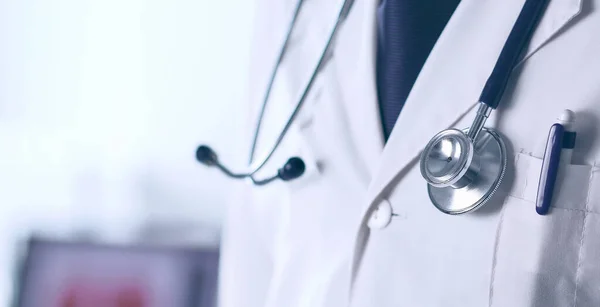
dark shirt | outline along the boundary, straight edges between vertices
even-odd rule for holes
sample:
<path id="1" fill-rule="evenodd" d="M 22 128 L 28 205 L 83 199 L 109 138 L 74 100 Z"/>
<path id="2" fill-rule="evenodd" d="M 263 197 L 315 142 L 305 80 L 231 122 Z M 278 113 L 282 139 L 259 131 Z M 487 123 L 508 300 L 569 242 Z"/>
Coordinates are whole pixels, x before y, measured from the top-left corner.
<path id="1" fill-rule="evenodd" d="M 460 0 L 382 0 L 377 12 L 378 24 L 377 79 L 377 85 L 384 135 L 387 140 L 415 81 L 435 43 L 457 6 Z"/>

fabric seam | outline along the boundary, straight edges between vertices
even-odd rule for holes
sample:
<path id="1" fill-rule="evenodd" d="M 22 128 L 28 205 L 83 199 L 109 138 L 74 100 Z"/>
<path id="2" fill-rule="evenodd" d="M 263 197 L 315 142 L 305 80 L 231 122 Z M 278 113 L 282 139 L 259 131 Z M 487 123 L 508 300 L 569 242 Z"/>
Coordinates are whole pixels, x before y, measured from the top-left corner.
<path id="1" fill-rule="evenodd" d="M 490 276 L 490 283 L 488 295 L 489 297 L 488 302 L 488 306 L 491 307 L 493 303 L 494 290 L 495 274 L 496 267 L 497 261 L 497 256 L 499 243 L 502 230 L 505 208 L 508 199 L 511 195 L 507 195 L 503 202 L 501 209 L 501 214 L 499 218 L 498 227 L 496 232 L 494 246 L 492 262 L 492 266 Z M 518 163 L 520 157 L 517 153 L 513 162 L 515 167 Z M 529 162 L 527 166 L 529 166 Z"/>
<path id="2" fill-rule="evenodd" d="M 585 214 L 589 214 L 600 215 L 600 212 L 592 211 L 593 210 L 587 208 L 587 199 L 584 203 L 585 207 L 586 205 L 586 209 L 580 209 L 568 208 L 552 206 L 550 210 L 562 210 L 567 211 L 580 212 Z M 513 195 L 509 195 L 506 197 L 510 197 L 526 202 L 530 203 L 534 203 L 536 202 L 532 201 Z M 591 191 L 588 191 L 588 195 L 589 193 Z"/>
<path id="3" fill-rule="evenodd" d="M 505 200 L 502 208 L 502 212 L 499 221 L 494 244 L 494 249 L 492 261 L 492 267 L 490 279 L 489 298 L 488 302 L 488 306 L 492 307 L 493 301 L 494 289 L 495 273 L 497 261 L 497 256 L 499 243 L 502 230 L 504 215 L 505 210 L 504 209 L 504 204 L 506 204 Z"/>
<path id="4" fill-rule="evenodd" d="M 590 173 L 588 184 L 588 191 L 586 199 L 583 223 L 582 231 L 580 241 L 580 245 L 578 255 L 578 259 L 576 272 L 575 279 L 575 289 L 573 302 L 573 306 L 576 307 L 577 303 L 578 292 L 580 284 L 583 249 L 584 244 L 587 225 L 589 213 L 589 209 L 590 195 L 592 190 L 591 185 L 594 177 L 596 164 L 595 161 L 593 167 Z"/>

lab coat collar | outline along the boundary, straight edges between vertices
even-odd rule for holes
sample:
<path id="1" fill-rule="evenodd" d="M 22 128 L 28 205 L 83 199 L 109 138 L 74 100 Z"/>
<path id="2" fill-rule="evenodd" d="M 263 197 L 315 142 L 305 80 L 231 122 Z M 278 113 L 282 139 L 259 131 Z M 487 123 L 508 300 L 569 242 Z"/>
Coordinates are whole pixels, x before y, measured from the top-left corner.
<path id="1" fill-rule="evenodd" d="M 334 53 L 335 77 L 339 84 L 340 93 L 344 106 L 343 111 L 350 124 L 350 134 L 354 140 L 359 156 L 360 165 L 355 166 L 363 173 L 361 177 L 365 178 L 365 187 L 369 184 L 371 176 L 380 157 L 384 144 L 382 126 L 379 111 L 375 72 L 377 35 L 376 28 L 376 9 L 379 1 L 371 0 L 355 0 L 349 14 L 336 38 L 336 43 Z"/>
<path id="2" fill-rule="evenodd" d="M 368 205 L 372 204 L 379 197 L 385 195 L 402 177 L 405 171 L 417 164 L 420 153 L 431 137 L 440 131 L 454 126 L 474 109 L 477 104 L 478 96 L 492 68 L 524 1 L 500 1 L 484 2 L 472 0 L 462 1 L 428 59 L 412 90 L 380 158 L 368 190 Z M 365 131 L 358 133 L 363 141 L 375 149 L 380 144 L 366 140 L 369 132 L 371 138 L 376 139 L 373 124 L 381 126 L 380 119 L 374 120 L 377 101 L 374 86 L 374 55 L 365 55 L 366 51 L 374 53 L 373 40 L 368 38 L 361 54 L 366 67 L 359 69 L 359 78 L 364 84 L 354 81 L 351 85 L 344 87 L 350 95 L 355 95 L 352 107 L 357 108 L 355 118 L 361 112 L 373 122 L 363 128 L 364 118 L 352 126 Z M 541 49 L 580 13 L 582 0 L 551 0 L 534 34 L 521 63 L 530 58 Z M 461 19 L 487 18 L 486 14 L 500 21 L 488 23 L 490 28 L 484 44 L 493 45 L 494 50 L 488 50 L 481 63 L 472 62 L 466 71 L 462 72 L 460 57 L 453 53 L 464 51 L 464 53 L 475 52 L 488 47 L 470 46 L 477 43 L 461 41 L 464 37 Z M 364 26 L 361 37 L 366 37 L 365 32 L 374 35 L 374 17 L 364 17 Z M 366 156 L 373 156 L 374 149 L 369 149 Z M 375 15 L 372 6 L 368 13 Z M 459 46 L 467 44 L 466 48 Z M 367 72 L 369 78 L 364 77 Z M 452 75 L 459 76 L 452 79 Z"/>

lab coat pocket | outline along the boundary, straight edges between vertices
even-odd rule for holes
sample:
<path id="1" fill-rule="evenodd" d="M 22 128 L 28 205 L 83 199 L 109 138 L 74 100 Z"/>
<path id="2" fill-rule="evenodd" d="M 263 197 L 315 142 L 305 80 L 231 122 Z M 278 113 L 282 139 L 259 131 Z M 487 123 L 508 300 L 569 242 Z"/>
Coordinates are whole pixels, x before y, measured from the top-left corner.
<path id="1" fill-rule="evenodd" d="M 542 216 L 535 212 L 535 202 L 541 165 L 541 159 L 518 153 L 515 163 L 515 183 L 504 204 L 497 233 L 490 289 L 490 306 L 542 306 L 546 307 L 559 306 L 573 306 L 577 290 L 577 275 L 584 223 L 588 210 L 589 186 L 592 167 L 584 165 L 569 165 L 561 170 L 557 179 L 551 210 L 548 215 Z"/>

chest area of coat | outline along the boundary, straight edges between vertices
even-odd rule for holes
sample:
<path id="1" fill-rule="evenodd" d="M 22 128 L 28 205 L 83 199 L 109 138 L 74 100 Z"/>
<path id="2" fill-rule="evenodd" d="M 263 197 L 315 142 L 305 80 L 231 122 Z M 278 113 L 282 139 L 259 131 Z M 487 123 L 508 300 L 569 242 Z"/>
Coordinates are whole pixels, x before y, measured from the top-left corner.
<path id="1" fill-rule="evenodd" d="M 590 257 L 600 246 L 592 234 L 598 231 L 598 168 L 595 163 L 600 157 L 599 132 L 600 100 L 600 59 L 591 52 L 600 52 L 600 41 L 589 36 L 593 27 L 599 24 L 597 17 L 576 24 L 550 41 L 515 69 L 499 108 L 488 121 L 488 126 L 497 129 L 506 141 L 509 161 L 507 175 L 496 197 L 479 211 L 462 216 L 450 216 L 437 211 L 430 202 L 425 183 L 416 164 L 404 170 L 404 174 L 390 184 L 381 196 L 391 203 L 396 216 L 387 228 L 370 232 L 357 284 L 356 306 L 369 300 L 380 306 L 412 305 L 425 306 L 584 306 L 597 304 L 600 298 L 586 287 L 585 283 L 598 282 L 594 275 L 600 272 Z M 451 104 L 462 99 L 476 99 L 496 59 L 486 47 L 467 48 L 455 43 L 458 37 L 475 42 L 487 41 L 483 34 L 494 27 L 491 20 L 478 29 L 475 17 L 465 17 L 456 30 L 463 34 L 446 33 L 453 38 L 453 43 L 442 42 L 436 48 L 418 81 L 410 104 L 401 115 L 404 127 L 417 126 L 428 118 L 416 118 L 411 114 L 428 114 L 419 109 L 425 105 L 434 114 L 436 105 L 426 103 L 428 98 Z M 562 171 L 557 180 L 557 191 L 551 215 L 539 217 L 534 210 L 542 157 L 549 129 L 564 109 L 570 109 L 576 113 L 577 142 L 573 157 L 573 164 Z M 456 123 L 455 128 L 469 128 L 475 114 L 474 110 Z"/>

